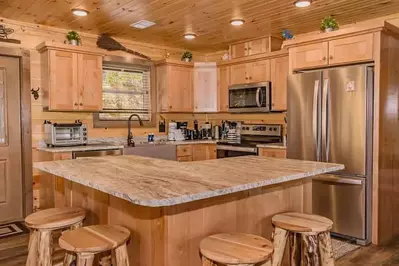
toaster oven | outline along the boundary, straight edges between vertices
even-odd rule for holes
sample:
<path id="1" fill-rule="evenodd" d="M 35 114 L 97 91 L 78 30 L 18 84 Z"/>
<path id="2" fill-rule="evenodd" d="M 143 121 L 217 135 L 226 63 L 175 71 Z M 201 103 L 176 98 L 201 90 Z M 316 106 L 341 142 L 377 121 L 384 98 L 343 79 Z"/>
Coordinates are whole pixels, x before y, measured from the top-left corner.
<path id="1" fill-rule="evenodd" d="M 88 142 L 88 134 L 86 125 L 81 122 L 77 120 L 75 123 L 52 123 L 49 121 L 44 121 L 45 133 L 45 138 L 44 140 L 48 147 L 61 146 L 65 146 L 86 145 Z"/>

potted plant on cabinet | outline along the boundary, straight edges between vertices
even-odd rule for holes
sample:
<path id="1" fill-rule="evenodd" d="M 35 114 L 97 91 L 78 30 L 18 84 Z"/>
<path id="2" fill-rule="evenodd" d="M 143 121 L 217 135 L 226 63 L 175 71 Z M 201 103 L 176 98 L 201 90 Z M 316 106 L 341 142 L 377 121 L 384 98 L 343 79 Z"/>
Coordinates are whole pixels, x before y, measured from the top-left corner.
<path id="1" fill-rule="evenodd" d="M 339 29 L 339 26 L 337 22 L 332 16 L 328 16 L 323 19 L 321 23 L 321 30 L 325 32 L 330 32 Z"/>
<path id="2" fill-rule="evenodd" d="M 189 62 L 193 61 L 192 60 L 193 55 L 192 54 L 192 53 L 187 51 L 183 53 L 182 57 L 182 61 Z"/>
<path id="3" fill-rule="evenodd" d="M 66 35 L 67 41 L 68 39 L 69 44 L 74 45 L 80 45 L 81 41 L 80 35 L 75 31 L 71 31 Z"/>

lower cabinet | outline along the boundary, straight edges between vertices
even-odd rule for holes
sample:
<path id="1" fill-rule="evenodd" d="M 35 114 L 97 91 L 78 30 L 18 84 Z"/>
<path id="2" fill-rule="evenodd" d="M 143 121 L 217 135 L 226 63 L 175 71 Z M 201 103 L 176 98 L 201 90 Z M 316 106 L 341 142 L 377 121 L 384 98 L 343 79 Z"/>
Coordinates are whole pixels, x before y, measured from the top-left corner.
<path id="1" fill-rule="evenodd" d="M 286 149 L 272 148 L 259 148 L 258 151 L 258 155 L 261 156 L 267 157 L 282 158 L 286 158 Z"/>
<path id="2" fill-rule="evenodd" d="M 207 160 L 216 159 L 216 145 L 214 144 L 194 144 L 192 145 L 179 145 L 176 147 L 177 161 L 182 162 Z"/>

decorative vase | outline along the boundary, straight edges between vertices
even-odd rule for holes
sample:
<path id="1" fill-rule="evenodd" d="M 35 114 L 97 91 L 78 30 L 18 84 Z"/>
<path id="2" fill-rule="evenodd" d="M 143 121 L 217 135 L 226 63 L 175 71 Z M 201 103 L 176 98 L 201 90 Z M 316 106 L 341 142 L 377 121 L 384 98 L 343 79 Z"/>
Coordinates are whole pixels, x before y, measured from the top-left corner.
<path id="1" fill-rule="evenodd" d="M 76 40 L 69 40 L 69 43 L 72 45 L 77 46 L 78 45 L 78 41 Z"/>
<path id="2" fill-rule="evenodd" d="M 335 30 L 332 28 L 327 28 L 323 31 L 326 32 L 331 32 Z"/>
<path id="3" fill-rule="evenodd" d="M 191 59 L 189 58 L 184 58 L 184 61 L 187 62 L 191 62 Z"/>

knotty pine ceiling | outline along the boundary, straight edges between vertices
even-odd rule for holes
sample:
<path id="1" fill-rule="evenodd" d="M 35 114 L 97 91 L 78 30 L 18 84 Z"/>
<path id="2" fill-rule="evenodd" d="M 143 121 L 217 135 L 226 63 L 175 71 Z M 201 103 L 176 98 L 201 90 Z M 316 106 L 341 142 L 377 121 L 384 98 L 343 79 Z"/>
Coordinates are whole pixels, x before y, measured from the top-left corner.
<path id="1" fill-rule="evenodd" d="M 321 18 L 331 14 L 342 24 L 346 24 L 366 20 L 399 12 L 399 0 L 314 0 L 311 6 L 307 8 L 298 8 L 293 5 L 294 0 L 0 0 L 0 16 L 15 20 L 99 34 L 106 33 L 112 36 L 166 46 L 183 48 L 195 51 L 209 52 L 226 49 L 229 43 L 239 40 L 270 34 L 280 36 L 281 31 L 286 27 L 296 34 L 318 30 Z M 150 28 L 142 30 L 131 28 L 130 24 L 143 19 L 153 21 L 157 24 Z M 90 12 L 87 17 L 77 17 L 71 14 L 71 8 L 83 8 Z M 230 26 L 229 21 L 234 18 L 243 18 L 246 22 L 243 26 L 237 27 Z M 195 33 L 198 38 L 190 41 L 183 39 L 184 33 Z"/>

